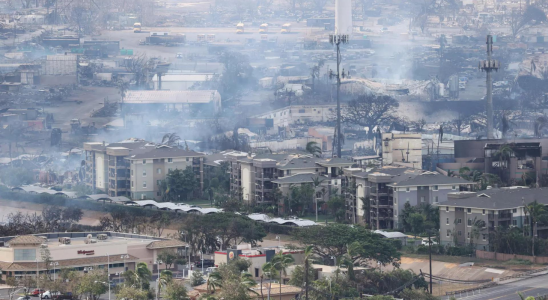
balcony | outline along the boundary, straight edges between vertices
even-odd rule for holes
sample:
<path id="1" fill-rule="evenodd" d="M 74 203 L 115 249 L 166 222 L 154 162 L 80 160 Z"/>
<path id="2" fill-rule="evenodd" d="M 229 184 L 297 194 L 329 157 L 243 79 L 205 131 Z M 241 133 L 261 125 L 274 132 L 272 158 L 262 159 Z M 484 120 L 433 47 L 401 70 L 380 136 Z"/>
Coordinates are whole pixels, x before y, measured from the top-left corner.
<path id="1" fill-rule="evenodd" d="M 512 214 L 510 213 L 500 213 L 498 214 L 488 214 L 488 219 L 489 221 L 496 220 L 500 221 L 505 220 L 511 220 L 512 218 Z"/>
<path id="2" fill-rule="evenodd" d="M 392 207 L 393 205 L 393 201 L 376 201 L 372 200 L 370 205 L 372 206 L 370 207 L 380 207 L 378 208 L 385 207 Z"/>

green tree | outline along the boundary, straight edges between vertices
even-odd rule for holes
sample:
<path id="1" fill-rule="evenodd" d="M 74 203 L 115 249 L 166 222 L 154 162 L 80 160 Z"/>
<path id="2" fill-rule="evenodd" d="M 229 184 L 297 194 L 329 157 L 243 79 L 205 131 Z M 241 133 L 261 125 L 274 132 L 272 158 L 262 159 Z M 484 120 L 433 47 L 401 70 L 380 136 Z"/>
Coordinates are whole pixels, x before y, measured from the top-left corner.
<path id="1" fill-rule="evenodd" d="M 172 282 L 168 284 L 162 295 L 164 299 L 171 300 L 185 300 L 189 299 L 188 296 L 186 287 L 181 283 L 180 282 L 172 281 Z"/>
<path id="2" fill-rule="evenodd" d="M 269 279 L 268 292 L 268 299 L 270 299 L 271 290 L 272 284 L 272 280 L 277 277 L 276 276 L 277 271 L 274 266 L 272 262 L 268 262 L 264 264 L 263 263 L 262 269 L 264 277 L 265 276 Z M 262 284 L 261 286 L 261 293 L 262 291 Z"/>
<path id="3" fill-rule="evenodd" d="M 314 254 L 323 260 L 324 264 L 332 261 L 331 257 L 341 257 L 348 252 L 347 247 L 355 242 L 360 243 L 351 259 L 356 263 L 365 265 L 367 261 L 373 259 L 384 264 L 392 264 L 398 267 L 399 263 L 400 255 L 393 241 L 388 240 L 368 229 L 359 225 L 355 225 L 351 227 L 341 224 L 330 224 L 325 226 L 316 226 L 300 228 L 292 233 L 293 239 L 298 241 L 303 244 L 312 246 Z"/>
<path id="4" fill-rule="evenodd" d="M 532 202 L 525 206 L 525 212 L 529 215 L 530 219 L 530 223 L 532 242 L 532 256 L 535 256 L 535 237 L 536 233 L 537 223 L 545 223 L 548 219 L 548 212 L 544 204 L 539 203 L 535 200 L 536 201 Z"/>
<path id="5" fill-rule="evenodd" d="M 190 282 L 190 284 L 192 287 L 200 285 L 204 283 L 205 282 L 203 278 L 203 274 L 199 271 L 194 271 L 192 274 Z"/>
<path id="6" fill-rule="evenodd" d="M 167 249 L 163 249 L 165 250 L 160 251 L 157 256 L 157 259 L 163 263 L 166 270 L 171 269 L 173 265 L 177 262 L 181 262 L 184 258 L 177 254 L 175 251 Z"/>
<path id="7" fill-rule="evenodd" d="M 306 146 L 305 150 L 309 153 L 316 157 L 320 157 L 322 153 L 321 147 L 319 147 L 317 142 L 311 141 L 307 143 Z"/>
<path id="8" fill-rule="evenodd" d="M 327 203 L 327 206 L 332 215 L 338 223 L 344 221 L 346 212 L 346 206 L 344 198 L 340 195 L 334 195 L 332 196 L 331 196 Z"/>
<path id="9" fill-rule="evenodd" d="M 30 184 L 36 181 L 33 170 L 27 168 L 19 167 L 15 168 L 4 168 L 0 173 L 0 178 L 3 183 L 8 186 L 13 187 Z"/>
<path id="10" fill-rule="evenodd" d="M 221 274 L 217 271 L 210 273 L 206 281 L 207 289 L 208 293 L 213 294 L 217 289 L 218 288 L 222 287 L 222 278 Z"/>
<path id="11" fill-rule="evenodd" d="M 471 221 L 470 240 L 470 250 L 473 251 L 474 249 L 474 242 L 475 240 L 479 239 L 481 232 L 485 231 L 486 230 L 486 226 L 485 221 L 476 217 Z"/>
<path id="12" fill-rule="evenodd" d="M 280 291 L 279 296 L 280 294 L 280 300 L 281 300 L 282 296 L 281 290 L 282 278 L 283 275 L 286 274 L 286 270 L 288 266 L 294 262 L 294 259 L 291 254 L 284 254 L 283 251 L 279 251 L 272 259 L 271 262 L 274 267 L 274 269 L 278 270 L 280 275 L 280 283 L 279 287 Z"/>
<path id="13" fill-rule="evenodd" d="M 77 279 L 76 293 L 79 295 L 82 295 L 89 299 L 98 300 L 101 295 L 106 293 L 109 287 L 104 283 L 109 281 L 105 271 L 93 271 L 85 274 Z"/>
<path id="14" fill-rule="evenodd" d="M 162 270 L 158 279 L 158 292 L 160 292 L 168 286 L 173 280 L 173 272 L 169 270 Z"/>
<path id="15" fill-rule="evenodd" d="M 169 171 L 166 177 L 166 181 L 167 187 L 166 193 L 171 201 L 178 202 L 182 200 L 185 201 L 189 200 L 189 196 L 195 191 L 199 188 L 199 183 L 196 177 L 196 175 L 193 171 L 192 167 L 188 167 L 184 170 L 177 169 Z"/>
<path id="16" fill-rule="evenodd" d="M 133 288 L 129 286 L 121 286 L 116 293 L 116 299 L 123 300 L 123 299 L 142 300 L 148 300 L 148 291 L 139 289 Z"/>
<path id="17" fill-rule="evenodd" d="M 416 236 L 424 231 L 424 227 L 425 219 L 424 215 L 423 215 L 419 213 L 414 213 L 409 216 L 409 222 L 411 226 L 413 232 L 415 236 L 416 238 Z"/>

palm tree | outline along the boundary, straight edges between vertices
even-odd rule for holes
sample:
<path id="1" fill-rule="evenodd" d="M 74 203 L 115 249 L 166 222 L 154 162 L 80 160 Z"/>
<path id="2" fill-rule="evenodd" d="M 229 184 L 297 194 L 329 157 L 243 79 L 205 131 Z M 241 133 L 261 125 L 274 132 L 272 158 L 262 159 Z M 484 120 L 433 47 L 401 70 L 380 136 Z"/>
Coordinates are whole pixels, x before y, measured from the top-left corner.
<path id="1" fill-rule="evenodd" d="M 276 270 L 272 262 L 272 261 L 264 264 L 262 267 L 263 274 L 265 274 L 270 280 L 268 288 L 268 299 L 270 300 L 270 294 L 272 282 L 272 280 L 275 276 L 276 272 Z M 262 291 L 262 286 L 261 289 Z"/>
<path id="2" fill-rule="evenodd" d="M 304 279 L 305 283 L 305 300 L 308 300 L 308 291 L 309 279 L 308 279 L 310 263 L 309 260 L 311 257 L 313 253 L 313 246 L 309 245 L 304 250 L 304 267 L 305 275 Z"/>
<path id="3" fill-rule="evenodd" d="M 257 285 L 257 283 L 253 280 L 253 276 L 249 273 L 247 272 L 243 272 L 241 275 L 240 285 L 241 285 L 246 289 L 248 293 L 253 293 L 258 295 L 258 293 L 253 289 L 251 289 Z"/>
<path id="4" fill-rule="evenodd" d="M 208 277 L 206 282 L 207 290 L 208 293 L 212 294 L 215 292 L 217 288 L 222 287 L 222 278 L 219 272 L 217 271 L 210 273 Z"/>
<path id="5" fill-rule="evenodd" d="M 164 145 L 170 146 L 174 146 L 178 144 L 181 139 L 176 133 L 166 133 L 162 138 L 162 142 L 160 142 Z"/>
<path id="6" fill-rule="evenodd" d="M 322 153 L 322 151 L 317 142 L 311 141 L 307 143 L 305 150 L 311 154 L 317 157 L 320 157 Z"/>
<path id="7" fill-rule="evenodd" d="M 506 166 L 502 167 L 506 170 L 509 166 L 510 157 L 512 156 L 513 152 L 513 151 L 512 147 L 508 144 L 502 144 L 499 149 L 495 152 L 495 156 L 498 156 L 499 160 L 499 162 L 503 161 L 506 162 Z"/>
<path id="8" fill-rule="evenodd" d="M 280 291 L 279 295 L 281 300 L 282 296 L 281 290 L 282 280 L 282 276 L 287 273 L 286 272 L 287 267 L 294 262 L 294 259 L 291 254 L 285 254 L 281 251 L 272 258 L 271 262 L 273 265 L 275 270 L 276 270 L 280 272 L 280 280 L 279 287 Z"/>
<path id="9" fill-rule="evenodd" d="M 470 240 L 470 246 L 471 250 L 473 250 L 474 240 L 479 238 L 481 232 L 485 230 L 485 221 L 481 219 L 477 219 L 477 217 L 475 217 L 471 223 Z"/>
<path id="10" fill-rule="evenodd" d="M 159 291 L 161 291 L 163 287 L 164 288 L 170 283 L 171 283 L 173 278 L 173 274 L 172 271 L 168 270 L 162 270 L 158 279 L 158 287 Z"/>
<path id="11" fill-rule="evenodd" d="M 532 256 L 535 256 L 535 234 L 537 223 L 545 221 L 548 219 L 548 212 L 545 205 L 538 203 L 535 199 L 535 201 L 525 206 L 525 211 L 530 216 L 532 241 Z"/>
<path id="12" fill-rule="evenodd" d="M 463 167 L 459 169 L 459 176 L 467 180 L 469 180 L 469 175 L 471 171 L 472 170 L 468 167 Z"/>
<path id="13" fill-rule="evenodd" d="M 136 269 L 136 273 L 137 273 L 141 289 L 143 289 L 143 283 L 146 283 L 147 286 L 151 279 L 152 275 L 152 274 L 148 266 L 145 262 L 141 262 L 137 264 Z"/>

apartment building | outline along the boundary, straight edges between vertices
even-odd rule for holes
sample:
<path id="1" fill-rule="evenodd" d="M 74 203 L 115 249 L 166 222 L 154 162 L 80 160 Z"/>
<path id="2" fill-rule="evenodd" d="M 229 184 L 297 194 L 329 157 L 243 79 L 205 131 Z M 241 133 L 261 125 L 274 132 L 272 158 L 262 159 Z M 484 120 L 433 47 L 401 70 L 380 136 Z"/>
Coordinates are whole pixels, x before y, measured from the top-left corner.
<path id="1" fill-rule="evenodd" d="M 448 201 L 438 203 L 440 210 L 440 242 L 444 245 L 463 245 L 470 244 L 471 240 L 478 250 L 489 250 L 489 234 L 499 227 L 515 227 L 522 228 L 531 222 L 526 213 L 524 207 L 535 200 L 542 204 L 547 205 L 548 201 L 546 197 L 547 190 L 542 188 L 532 189 L 521 187 L 510 187 L 474 192 L 452 192 L 448 194 Z M 476 238 L 472 233 L 474 220 L 483 220 L 486 226 L 480 229 L 480 235 Z M 548 226 L 538 224 L 535 235 L 542 238 L 548 238 Z"/>
<path id="2" fill-rule="evenodd" d="M 435 204 L 447 200 L 448 193 L 453 191 L 470 190 L 476 184 L 459 178 L 446 176 L 439 173 L 399 167 L 385 167 L 365 173 L 359 169 L 345 169 L 348 185 L 355 181 L 355 192 L 346 194 L 347 219 L 353 223 L 363 223 L 368 224 L 375 229 L 400 229 L 402 226 L 401 213 L 406 203 L 415 206 L 426 204 Z M 369 206 L 369 211 L 364 211 L 364 205 Z"/>
<path id="3" fill-rule="evenodd" d="M 112 197 L 125 196 L 134 199 L 159 199 L 160 195 L 158 188 L 159 181 L 165 179 L 168 171 L 172 169 L 184 169 L 190 165 L 203 188 L 203 154 L 156 144 L 139 139 L 129 139 L 118 143 L 111 144 L 96 142 L 84 143 L 86 169 L 86 185 L 90 187 L 94 194 L 102 192 Z"/>
<path id="4" fill-rule="evenodd" d="M 312 177 L 320 176 L 324 185 L 341 186 L 342 176 L 339 175 L 339 171 L 346 167 L 350 167 L 354 163 L 348 160 L 337 158 L 326 159 L 313 157 L 312 155 L 288 154 L 263 154 L 251 155 L 238 152 L 226 154 L 230 166 L 231 180 L 231 193 L 240 194 L 244 201 L 250 201 L 255 203 L 272 202 L 271 193 L 275 188 L 280 188 L 285 196 L 289 191 L 288 184 L 301 184 L 310 183 Z"/>
<path id="5" fill-rule="evenodd" d="M 422 169 L 422 134 L 404 133 L 405 134 L 386 133 L 382 133 L 382 144 L 383 162 L 386 164 L 392 164 L 397 163 L 411 168 Z"/>
<path id="6" fill-rule="evenodd" d="M 133 155 L 129 155 L 126 159 L 129 163 L 130 183 L 130 197 L 133 199 L 153 199 L 160 200 L 162 195 L 160 189 L 160 185 L 170 171 L 177 169 L 184 170 L 189 167 L 192 168 L 197 180 L 200 184 L 200 187 L 195 194 L 200 194 L 203 189 L 203 177 L 204 179 L 203 166 L 204 154 L 193 151 L 189 151 L 181 149 L 164 146 L 160 146 L 150 151 Z"/>

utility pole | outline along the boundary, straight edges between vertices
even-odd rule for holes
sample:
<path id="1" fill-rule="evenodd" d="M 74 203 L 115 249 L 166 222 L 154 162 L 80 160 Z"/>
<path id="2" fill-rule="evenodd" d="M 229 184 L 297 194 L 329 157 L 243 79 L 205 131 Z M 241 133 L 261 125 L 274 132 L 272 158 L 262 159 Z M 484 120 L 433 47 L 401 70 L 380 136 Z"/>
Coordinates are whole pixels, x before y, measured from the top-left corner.
<path id="1" fill-rule="evenodd" d="M 492 87 L 492 80 L 491 73 L 493 70 L 498 71 L 499 67 L 499 62 L 492 59 L 493 39 L 492 35 L 487 35 L 487 42 L 486 40 L 487 48 L 487 60 L 480 61 L 479 65 L 479 69 L 486 72 L 486 85 L 487 89 L 486 93 L 487 107 L 487 139 L 494 139 L 493 130 L 493 110 Z"/>
<path id="2" fill-rule="evenodd" d="M 349 36 L 344 34 L 336 34 L 328 36 L 331 44 L 336 46 L 336 58 L 337 70 L 335 74 L 330 70 L 330 78 L 336 77 L 337 81 L 337 91 L 336 95 L 337 101 L 337 114 L 336 135 L 335 140 L 337 147 L 337 157 L 341 158 L 341 146 L 342 142 L 341 133 L 341 122 L 340 99 L 340 91 L 341 77 L 343 78 L 345 77 L 344 68 L 341 74 L 340 69 L 341 58 L 340 47 L 341 43 L 344 44 L 348 43 L 349 39 Z"/>
<path id="3" fill-rule="evenodd" d="M 431 237 L 431 233 L 430 231 L 428 232 L 429 236 L 429 266 L 430 276 L 430 280 L 429 285 L 430 283 L 430 294 L 434 293 L 433 292 L 432 287 L 432 263 L 431 248 L 432 244 Z"/>

